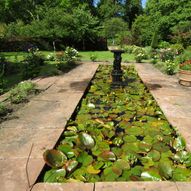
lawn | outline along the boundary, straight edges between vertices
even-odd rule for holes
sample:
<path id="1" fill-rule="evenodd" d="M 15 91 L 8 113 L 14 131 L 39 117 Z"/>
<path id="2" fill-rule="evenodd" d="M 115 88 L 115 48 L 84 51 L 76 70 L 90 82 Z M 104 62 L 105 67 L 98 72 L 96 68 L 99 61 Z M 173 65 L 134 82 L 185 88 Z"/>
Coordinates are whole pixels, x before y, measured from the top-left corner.
<path id="1" fill-rule="evenodd" d="M 96 57 L 96 61 L 111 61 L 109 62 L 113 61 L 113 53 L 109 51 L 80 51 L 79 54 L 82 61 L 87 61 L 91 60 L 91 56 L 95 56 Z M 122 54 L 122 61 L 125 62 L 133 62 L 134 60 L 134 56 L 133 54 L 129 54 L 125 53 L 126 54 Z"/>
<path id="2" fill-rule="evenodd" d="M 113 53 L 109 51 L 79 51 L 80 59 L 82 61 L 91 61 L 91 57 L 94 56 L 96 57 L 96 61 L 108 61 L 112 62 L 113 60 Z M 13 61 L 11 62 L 18 61 L 22 61 L 24 57 L 27 53 L 23 52 L 2 52 L 0 55 L 1 55 L 5 56 L 8 60 L 9 61 Z M 125 62 L 135 62 L 134 56 L 133 54 L 129 54 L 126 53 L 122 54 L 122 61 Z M 42 54 L 43 55 L 46 57 L 49 54 L 54 52 L 52 51 L 40 51 Z M 145 62 L 149 60 L 146 60 L 142 62 Z"/>

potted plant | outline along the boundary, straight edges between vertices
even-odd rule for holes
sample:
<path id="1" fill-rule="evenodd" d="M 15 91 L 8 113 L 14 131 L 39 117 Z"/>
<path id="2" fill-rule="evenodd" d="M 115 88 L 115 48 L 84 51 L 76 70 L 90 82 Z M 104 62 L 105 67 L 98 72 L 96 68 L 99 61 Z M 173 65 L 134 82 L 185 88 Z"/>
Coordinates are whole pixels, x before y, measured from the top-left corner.
<path id="1" fill-rule="evenodd" d="M 179 77 L 179 83 L 182 85 L 189 87 L 191 87 L 191 60 L 187 60 L 189 61 L 185 61 L 184 63 L 180 64 Z"/>

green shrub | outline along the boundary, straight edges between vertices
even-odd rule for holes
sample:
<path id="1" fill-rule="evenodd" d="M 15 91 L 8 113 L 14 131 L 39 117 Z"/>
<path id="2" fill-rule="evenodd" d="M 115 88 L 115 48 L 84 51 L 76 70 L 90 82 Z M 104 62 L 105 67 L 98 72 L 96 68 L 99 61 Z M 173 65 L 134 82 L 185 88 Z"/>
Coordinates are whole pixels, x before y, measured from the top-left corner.
<path id="1" fill-rule="evenodd" d="M 166 41 L 161 41 L 158 46 L 160 48 L 165 49 L 170 47 L 170 43 Z"/>
<path id="2" fill-rule="evenodd" d="M 134 46 L 130 45 L 125 45 L 123 48 L 124 51 L 129 54 L 132 54 L 134 49 Z"/>
<path id="3" fill-rule="evenodd" d="M 154 49 L 158 48 L 158 31 L 155 31 L 152 38 L 151 47 Z"/>
<path id="4" fill-rule="evenodd" d="M 4 91 L 4 87 L 5 89 L 6 82 L 4 78 L 5 68 L 5 62 L 4 64 L 5 58 L 0 56 L 0 93 L 1 95 Z"/>
<path id="5" fill-rule="evenodd" d="M 146 51 L 144 49 L 140 47 L 134 47 L 133 53 L 135 56 L 135 58 L 136 62 L 140 62 L 138 63 L 142 62 L 143 59 L 147 59 Z"/>
<path id="6" fill-rule="evenodd" d="M 175 62 L 179 64 L 180 64 L 188 60 L 191 60 L 191 52 L 190 54 L 191 51 L 186 51 L 188 50 L 184 51 L 184 52 L 185 53 L 181 54 L 175 58 Z"/>
<path id="7" fill-rule="evenodd" d="M 178 66 L 175 62 L 171 61 L 167 61 L 165 62 L 166 66 L 166 72 L 168 75 L 172 75 L 176 73 L 178 70 Z"/>
<path id="8" fill-rule="evenodd" d="M 54 53 L 51 53 L 47 55 L 46 58 L 47 61 L 55 61 L 56 59 L 56 57 Z"/>
<path id="9" fill-rule="evenodd" d="M 93 54 L 91 55 L 90 56 L 90 60 L 94 62 L 97 61 L 97 55 Z"/>
<path id="10" fill-rule="evenodd" d="M 161 61 L 165 62 L 166 61 L 170 61 L 168 60 L 173 61 L 175 57 L 175 52 L 170 48 L 166 48 L 168 49 L 160 49 L 159 52 L 160 57 Z"/>
<path id="11" fill-rule="evenodd" d="M 10 99 L 11 103 L 18 104 L 23 102 L 27 102 L 28 101 L 28 97 L 30 94 L 34 94 L 36 91 L 35 87 L 36 85 L 34 83 L 27 81 L 23 82 L 20 82 L 16 87 L 11 90 L 10 89 L 9 101 Z"/>
<path id="12" fill-rule="evenodd" d="M 45 65 L 44 64 L 44 60 L 45 60 L 43 56 L 38 52 L 38 49 L 29 49 L 29 54 L 28 54 L 23 62 L 22 71 L 22 78 L 25 79 L 29 79 L 37 77 L 39 74 L 41 66 Z"/>
<path id="13" fill-rule="evenodd" d="M 4 103 L 0 102 L 0 115 L 1 117 L 6 115 L 7 114 L 9 110 L 8 109 L 5 105 Z"/>
<path id="14" fill-rule="evenodd" d="M 184 52 L 184 48 L 182 44 L 174 44 L 169 47 L 174 51 L 176 55 L 182 54 Z"/>
<path id="15" fill-rule="evenodd" d="M 68 68 L 69 68 L 73 67 L 76 63 L 77 59 L 79 55 L 78 51 L 76 49 L 69 47 L 67 47 L 65 51 L 60 53 L 58 57 L 58 53 L 57 55 L 57 59 L 58 63 L 57 66 L 59 70 L 64 71 Z"/>
<path id="16" fill-rule="evenodd" d="M 151 63 L 153 64 L 157 64 L 157 59 L 158 59 L 157 55 L 153 56 L 151 59 Z"/>

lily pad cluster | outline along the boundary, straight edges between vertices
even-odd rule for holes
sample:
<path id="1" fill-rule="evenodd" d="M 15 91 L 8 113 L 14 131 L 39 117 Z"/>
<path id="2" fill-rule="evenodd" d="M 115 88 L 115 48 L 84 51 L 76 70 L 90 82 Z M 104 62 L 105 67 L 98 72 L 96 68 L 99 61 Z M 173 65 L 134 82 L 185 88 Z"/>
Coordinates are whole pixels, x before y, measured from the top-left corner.
<path id="1" fill-rule="evenodd" d="M 111 70 L 111 66 L 100 66 L 87 94 L 78 109 L 75 119 L 69 121 L 63 134 L 60 142 L 55 149 L 47 150 L 44 154 L 44 159 L 47 165 L 52 168 L 45 172 L 43 179 L 44 182 L 86 182 L 109 181 L 159 181 L 163 180 L 184 181 L 191 181 L 191 154 L 185 150 L 185 141 L 168 122 L 152 96 L 139 78 L 133 66 L 124 67 L 124 80 L 129 84 L 125 87 L 114 90 L 110 88 L 111 80 L 110 74 Z"/>

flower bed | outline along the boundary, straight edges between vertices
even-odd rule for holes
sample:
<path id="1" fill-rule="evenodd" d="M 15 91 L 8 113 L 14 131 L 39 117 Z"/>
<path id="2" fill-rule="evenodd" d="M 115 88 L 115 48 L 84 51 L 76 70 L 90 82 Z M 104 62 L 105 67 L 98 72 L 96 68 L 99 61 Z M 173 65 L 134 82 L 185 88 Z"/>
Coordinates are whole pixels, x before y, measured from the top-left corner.
<path id="1" fill-rule="evenodd" d="M 49 167 L 43 175 L 43 182 L 76 182 L 80 181 L 85 182 L 112 181 L 132 181 L 151 180 L 158 181 L 162 180 L 187 181 L 191 181 L 191 154 L 185 150 L 185 142 L 183 138 L 177 134 L 175 130 L 168 122 L 150 93 L 141 81 L 136 72 L 132 66 L 125 68 L 125 72 L 124 76 L 130 79 L 128 85 L 124 88 L 113 90 L 110 89 L 110 80 L 111 67 L 107 66 L 100 66 L 93 81 L 89 91 L 78 109 L 75 119 L 69 121 L 58 145 L 52 150 L 47 150 L 44 154 L 44 159 Z"/>

